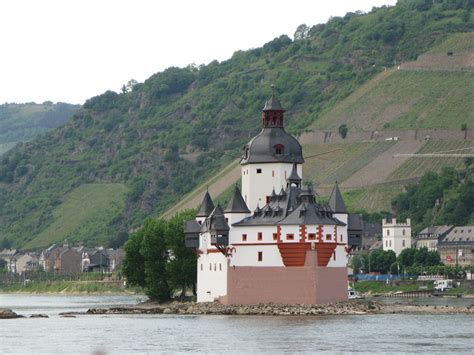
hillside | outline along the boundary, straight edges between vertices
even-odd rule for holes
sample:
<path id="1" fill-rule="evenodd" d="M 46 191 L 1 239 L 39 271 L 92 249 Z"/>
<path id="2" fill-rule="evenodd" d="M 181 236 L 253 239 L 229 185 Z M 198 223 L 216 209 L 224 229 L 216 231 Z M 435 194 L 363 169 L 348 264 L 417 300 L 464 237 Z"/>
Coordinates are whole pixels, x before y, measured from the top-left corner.
<path id="1" fill-rule="evenodd" d="M 407 62 L 439 45 L 453 33 L 465 33 L 474 30 L 474 20 L 470 7 L 445 1 L 429 6 L 402 0 L 397 6 L 377 9 L 368 14 L 352 13 L 312 27 L 299 26 L 294 40 L 282 35 L 257 49 L 236 52 L 229 60 L 184 68 L 170 68 L 119 94 L 110 91 L 90 99 L 64 126 L 30 142 L 14 148 L 5 154 L 0 164 L 0 238 L 7 237 L 16 245 L 43 246 L 55 240 L 95 242 L 86 235 L 96 236 L 107 231 L 125 232 L 141 225 L 146 217 L 160 214 L 198 186 L 203 184 L 240 155 L 240 146 L 259 131 L 261 106 L 270 92 L 270 84 L 275 84 L 287 112 L 288 131 L 299 133 L 320 120 L 361 85 L 397 62 Z M 101 224 L 89 223 L 86 234 L 73 227 L 36 241 L 36 237 L 49 235 L 59 221 L 69 218 L 69 197 L 85 184 L 124 186 L 114 203 L 118 206 Z M 392 145 L 381 142 L 361 147 L 356 168 L 361 168 Z M 357 170 L 349 164 L 342 164 L 336 168 L 329 168 L 324 178 L 329 182 L 335 177 L 347 178 Z M 92 194 L 87 209 L 100 212 L 104 205 Z M 451 127 L 446 120 L 444 128 Z"/>
<path id="2" fill-rule="evenodd" d="M 45 133 L 63 124 L 76 113 L 80 106 L 72 104 L 45 102 L 41 104 L 29 103 L 20 104 L 8 103 L 0 105 L 0 156 L 11 148 L 18 142 L 24 142 L 32 140 L 36 136 Z"/>

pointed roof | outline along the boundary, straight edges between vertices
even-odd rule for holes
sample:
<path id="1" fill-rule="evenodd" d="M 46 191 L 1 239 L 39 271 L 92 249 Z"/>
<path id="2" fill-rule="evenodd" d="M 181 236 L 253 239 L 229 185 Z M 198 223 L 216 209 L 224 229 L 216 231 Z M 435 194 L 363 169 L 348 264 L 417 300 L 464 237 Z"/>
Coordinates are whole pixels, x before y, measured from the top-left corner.
<path id="1" fill-rule="evenodd" d="M 235 186 L 234 193 L 226 208 L 225 213 L 251 213 L 246 204 L 238 187 L 239 186 Z"/>
<path id="2" fill-rule="evenodd" d="M 264 105 L 263 111 L 285 111 L 282 107 L 280 102 L 273 93 L 272 95 L 265 103 L 265 107 Z"/>
<path id="3" fill-rule="evenodd" d="M 228 231 L 229 227 L 226 221 L 222 207 L 218 204 L 214 209 L 210 215 L 209 217 L 210 219 L 210 230 L 221 231 Z"/>
<path id="4" fill-rule="evenodd" d="M 198 212 L 196 216 L 199 217 L 205 217 L 209 216 L 214 209 L 214 207 L 215 207 L 211 198 L 208 191 L 206 191 L 206 193 L 201 204 Z"/>
<path id="5" fill-rule="evenodd" d="M 297 164 L 295 163 L 293 163 L 293 166 L 292 171 L 290 175 L 287 179 L 288 183 L 289 181 L 291 185 L 292 182 L 298 183 L 296 184 L 300 185 L 301 183 L 301 179 L 298 174 L 297 169 Z"/>
<path id="6" fill-rule="evenodd" d="M 340 213 L 348 213 L 348 212 L 341 194 L 338 184 L 337 180 L 332 191 L 329 201 L 329 205 L 333 212 Z"/>

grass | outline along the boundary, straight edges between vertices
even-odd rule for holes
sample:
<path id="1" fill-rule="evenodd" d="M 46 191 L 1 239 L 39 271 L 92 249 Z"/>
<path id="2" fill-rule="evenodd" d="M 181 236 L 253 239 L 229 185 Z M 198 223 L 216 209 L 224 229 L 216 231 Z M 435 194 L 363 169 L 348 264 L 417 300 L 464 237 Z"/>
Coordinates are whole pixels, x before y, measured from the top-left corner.
<path id="1" fill-rule="evenodd" d="M 406 129 L 439 128 L 460 129 L 461 124 L 474 122 L 474 71 L 465 71 L 461 72 L 440 70 L 436 71 L 422 70 L 391 70 L 390 74 L 381 79 L 375 78 L 364 87 L 361 93 L 357 91 L 341 102 L 332 110 L 315 121 L 311 128 L 316 129 L 329 129 L 336 130 L 342 124 L 347 124 L 350 130 L 380 130 L 385 128 L 396 129 Z"/>
<path id="2" fill-rule="evenodd" d="M 444 167 L 452 167 L 458 169 L 464 168 L 464 158 L 450 157 L 411 157 L 390 175 L 388 179 L 391 180 L 397 180 L 418 177 L 429 171 L 439 172 Z M 446 141 L 441 140 L 437 141 L 430 141 L 423 145 L 417 153 L 418 154 L 452 151 L 448 153 L 468 153 L 473 151 L 465 150 L 454 151 L 456 150 L 474 146 L 473 141 L 460 141 L 452 140 Z"/>
<path id="3" fill-rule="evenodd" d="M 0 156 L 13 147 L 16 143 L 17 142 L 14 142 L 10 143 L 0 143 Z"/>
<path id="4" fill-rule="evenodd" d="M 384 282 L 376 281 L 360 281 L 353 284 L 354 285 L 355 290 L 361 293 L 365 293 L 370 292 L 376 294 L 380 294 L 401 291 L 403 292 L 418 291 L 421 284 L 418 283 L 414 284 L 403 284 L 403 283 L 398 286 L 394 286 L 388 285 Z M 429 283 L 423 285 L 427 286 L 431 291 L 433 288 L 433 283 Z"/>
<path id="5" fill-rule="evenodd" d="M 125 207 L 125 202 L 126 194 L 128 190 L 126 186 L 122 184 L 112 183 L 114 184 L 85 184 L 80 186 L 65 196 L 63 202 L 53 210 L 53 222 L 34 239 L 25 246 L 25 248 L 32 248 L 45 247 L 57 242 L 61 242 L 67 238 L 69 242 L 85 239 L 99 243 L 105 238 L 109 237 L 113 231 L 109 231 L 107 227 Z M 93 236 L 98 236 L 95 240 Z"/>
<path id="6" fill-rule="evenodd" d="M 45 282 L 32 282 L 26 285 L 20 283 L 5 285 L 7 284 L 0 284 L 0 292 L 15 292 L 38 293 L 111 293 L 134 292 L 144 292 L 139 288 L 130 288 L 124 289 L 121 282 L 111 282 L 89 281 L 47 281 Z"/>
<path id="7" fill-rule="evenodd" d="M 469 32 L 467 33 L 457 33 L 450 36 L 444 41 L 438 45 L 429 50 L 427 53 L 436 53 L 459 52 L 474 49 L 474 32 Z"/>

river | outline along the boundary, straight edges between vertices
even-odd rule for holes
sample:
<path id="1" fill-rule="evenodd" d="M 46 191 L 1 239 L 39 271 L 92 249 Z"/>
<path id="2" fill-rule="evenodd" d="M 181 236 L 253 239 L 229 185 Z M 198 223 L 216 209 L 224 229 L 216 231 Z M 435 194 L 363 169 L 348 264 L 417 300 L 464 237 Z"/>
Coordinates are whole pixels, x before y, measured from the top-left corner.
<path id="1" fill-rule="evenodd" d="M 380 353 L 395 352 L 409 353 L 448 352 L 471 352 L 474 346 L 473 334 L 474 317 L 470 315 L 409 315 L 405 314 L 342 316 L 214 316 L 207 315 L 191 316 L 169 315 L 81 315 L 74 318 L 60 318 L 59 313 L 69 311 L 84 311 L 92 307 L 106 307 L 114 305 L 134 304 L 143 300 L 145 296 L 74 296 L 7 294 L 0 294 L 0 307 L 9 308 L 20 314 L 27 316 L 40 313 L 47 314 L 50 318 L 25 318 L 0 321 L 0 354 L 20 353 L 37 354 L 108 354 L 197 352 L 202 353 L 251 353 L 260 352 L 269 353 L 308 352 L 376 352 Z"/>

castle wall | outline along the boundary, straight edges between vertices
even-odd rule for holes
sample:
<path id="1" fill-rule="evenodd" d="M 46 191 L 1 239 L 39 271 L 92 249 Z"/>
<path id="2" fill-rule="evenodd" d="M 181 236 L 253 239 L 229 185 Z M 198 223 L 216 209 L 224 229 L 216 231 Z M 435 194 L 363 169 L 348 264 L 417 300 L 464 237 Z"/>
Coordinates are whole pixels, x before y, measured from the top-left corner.
<path id="1" fill-rule="evenodd" d="M 222 296 L 227 295 L 227 261 L 224 255 L 215 249 L 211 249 L 212 252 L 205 253 L 200 255 L 197 262 L 198 263 L 197 282 L 197 302 L 212 302 Z"/>
<path id="2" fill-rule="evenodd" d="M 228 304 L 246 304 L 269 303 L 292 304 L 317 304 L 347 301 L 347 267 L 336 268 L 303 266 L 303 267 L 230 267 L 228 271 L 227 286 L 228 290 L 227 295 L 220 302 Z"/>

